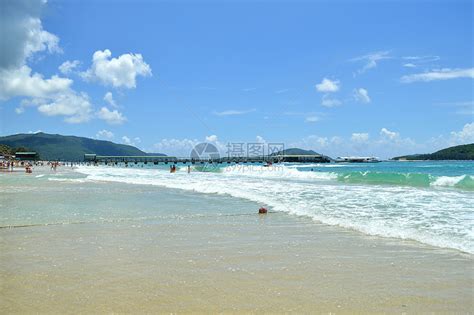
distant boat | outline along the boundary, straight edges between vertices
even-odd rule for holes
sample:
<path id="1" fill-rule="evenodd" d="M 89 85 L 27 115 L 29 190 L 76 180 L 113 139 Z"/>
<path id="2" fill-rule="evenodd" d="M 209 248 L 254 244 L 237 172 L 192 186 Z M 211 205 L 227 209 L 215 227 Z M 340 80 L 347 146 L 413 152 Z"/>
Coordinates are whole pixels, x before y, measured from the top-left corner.
<path id="1" fill-rule="evenodd" d="M 374 163 L 381 162 L 378 158 L 374 157 L 362 157 L 353 156 L 349 157 L 337 157 L 335 160 L 336 163 L 345 163 L 343 162 L 350 163 Z"/>

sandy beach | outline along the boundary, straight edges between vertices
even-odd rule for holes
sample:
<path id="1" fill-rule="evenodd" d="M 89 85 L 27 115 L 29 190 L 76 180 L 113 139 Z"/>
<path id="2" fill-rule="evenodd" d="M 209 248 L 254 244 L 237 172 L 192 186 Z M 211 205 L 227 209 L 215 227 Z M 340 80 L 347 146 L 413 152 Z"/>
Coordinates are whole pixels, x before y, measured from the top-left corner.
<path id="1" fill-rule="evenodd" d="M 33 208 L 55 211 L 48 200 L 59 190 L 56 201 L 73 210 L 94 205 L 95 209 L 115 209 L 126 200 L 137 209 L 155 207 L 159 213 L 154 217 L 118 216 L 81 218 L 70 224 L 46 225 L 40 222 L 27 227 L 0 228 L 1 313 L 115 313 L 176 312 L 185 313 L 208 312 L 263 312 L 402 313 L 436 312 L 441 313 L 465 313 L 473 310 L 473 256 L 456 250 L 438 248 L 411 241 L 370 236 L 352 230 L 320 224 L 309 218 L 282 213 L 256 214 L 259 204 L 241 199 L 215 195 L 208 195 L 150 186 L 99 182 L 47 181 L 40 187 L 33 187 L 18 178 L 0 198 L 4 222 L 8 209 Z M 29 192 L 28 197 L 22 198 L 22 188 Z M 2 174 L 6 176 L 27 176 L 22 174 Z M 34 176 L 42 175 L 37 169 Z M 84 200 L 80 206 L 76 200 Z"/>

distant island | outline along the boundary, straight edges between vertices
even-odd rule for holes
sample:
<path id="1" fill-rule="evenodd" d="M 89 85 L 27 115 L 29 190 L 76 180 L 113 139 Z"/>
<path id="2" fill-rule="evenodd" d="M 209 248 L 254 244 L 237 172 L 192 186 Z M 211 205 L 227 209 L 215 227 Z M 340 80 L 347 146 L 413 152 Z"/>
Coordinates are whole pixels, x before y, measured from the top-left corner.
<path id="1" fill-rule="evenodd" d="M 474 160 L 474 143 L 471 144 L 461 145 L 446 148 L 430 154 L 416 154 L 412 155 L 400 156 L 392 158 L 392 160 Z"/>
<path id="2" fill-rule="evenodd" d="M 120 144 L 114 143 L 110 141 L 106 141 L 74 136 L 65 136 L 57 134 L 49 134 L 40 132 L 33 134 L 19 134 L 0 137 L 0 155 L 11 154 L 17 152 L 34 151 L 38 153 L 40 159 L 47 160 L 57 160 L 80 161 L 84 160 L 84 154 L 110 155 L 113 156 L 145 156 L 150 154 L 130 145 Z M 165 156 L 165 154 L 157 153 L 152 154 L 157 155 Z"/>

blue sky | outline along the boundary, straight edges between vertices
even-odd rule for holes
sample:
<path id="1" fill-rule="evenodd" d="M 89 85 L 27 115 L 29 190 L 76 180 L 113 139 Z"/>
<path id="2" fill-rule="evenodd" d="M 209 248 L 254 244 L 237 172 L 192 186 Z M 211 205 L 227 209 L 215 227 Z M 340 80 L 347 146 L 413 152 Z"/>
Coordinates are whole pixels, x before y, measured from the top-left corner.
<path id="1" fill-rule="evenodd" d="M 206 140 L 215 142 L 223 151 L 227 142 L 283 142 L 287 147 L 300 146 L 331 155 L 365 154 L 383 157 L 419 152 L 428 152 L 450 145 L 474 142 L 473 103 L 473 6 L 471 1 L 259 1 L 183 1 L 169 2 L 147 1 L 28 1 L 2 0 L 0 79 L 0 135 L 40 131 L 107 139 L 120 143 L 131 143 L 147 151 L 185 155 L 195 143 Z"/>

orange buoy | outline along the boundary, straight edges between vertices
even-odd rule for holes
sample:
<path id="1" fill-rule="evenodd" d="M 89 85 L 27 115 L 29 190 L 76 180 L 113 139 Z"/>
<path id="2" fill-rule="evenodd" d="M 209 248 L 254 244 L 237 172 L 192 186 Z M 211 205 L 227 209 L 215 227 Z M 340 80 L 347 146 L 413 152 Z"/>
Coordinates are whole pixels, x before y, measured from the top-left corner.
<path id="1" fill-rule="evenodd" d="M 259 208 L 259 214 L 265 214 L 269 211 L 264 207 L 260 207 L 262 208 Z"/>

